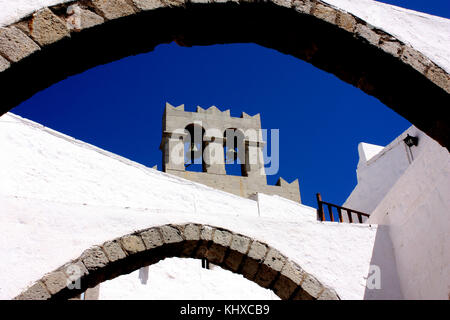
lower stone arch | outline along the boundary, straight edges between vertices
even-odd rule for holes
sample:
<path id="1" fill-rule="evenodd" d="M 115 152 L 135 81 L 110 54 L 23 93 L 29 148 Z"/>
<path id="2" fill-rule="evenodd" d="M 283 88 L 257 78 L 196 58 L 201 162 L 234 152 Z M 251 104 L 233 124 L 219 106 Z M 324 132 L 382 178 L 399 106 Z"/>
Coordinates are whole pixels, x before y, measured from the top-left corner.
<path id="1" fill-rule="evenodd" d="M 174 225 L 170 224 L 141 230 L 103 243 L 85 250 L 79 257 L 67 263 L 42 277 L 14 299 L 19 300 L 61 300 L 74 298 L 89 288 L 94 287 L 102 282 L 155 263 L 166 258 L 177 257 L 207 259 L 223 268 L 239 274 L 265 288 L 273 290 L 282 300 L 311 300 L 315 299 L 334 300 L 340 299 L 335 290 L 324 285 L 313 276 L 305 271 L 296 263 L 288 258 L 276 249 L 264 243 L 246 236 L 225 229 L 212 226 L 192 223 Z"/>

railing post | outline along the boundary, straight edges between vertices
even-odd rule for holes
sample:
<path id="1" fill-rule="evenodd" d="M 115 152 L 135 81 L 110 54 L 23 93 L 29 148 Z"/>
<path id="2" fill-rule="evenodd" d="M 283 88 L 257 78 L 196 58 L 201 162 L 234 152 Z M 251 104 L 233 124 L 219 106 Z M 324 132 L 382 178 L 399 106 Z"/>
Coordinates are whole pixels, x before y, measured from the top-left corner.
<path id="1" fill-rule="evenodd" d="M 352 215 L 352 211 L 348 209 L 347 210 L 347 214 L 349 219 L 349 223 L 353 223 Z"/>
<path id="2" fill-rule="evenodd" d="M 318 204 L 318 217 L 320 221 L 324 221 L 325 219 L 323 207 L 321 195 L 320 193 L 317 193 L 316 196 Z"/>
<path id="3" fill-rule="evenodd" d="M 338 214 L 339 218 L 339 222 L 341 222 L 342 224 L 343 220 L 341 207 L 337 207 Z"/>
<path id="4" fill-rule="evenodd" d="M 344 210 L 347 212 L 349 223 L 354 223 L 353 220 L 352 213 L 356 213 L 359 223 L 363 223 L 363 217 L 368 218 L 370 215 L 366 213 L 358 211 L 348 208 L 339 206 L 328 202 L 322 201 L 321 194 L 317 193 L 316 195 L 318 204 L 317 214 L 320 221 L 326 221 L 325 212 L 324 206 L 327 206 L 330 217 L 330 221 L 344 222 L 342 210 Z M 339 217 L 335 220 L 333 212 L 333 207 L 337 208 L 336 209 Z"/>
<path id="5" fill-rule="evenodd" d="M 364 222 L 362 220 L 362 215 L 358 213 L 357 215 L 358 217 L 359 223 L 360 223 Z"/>
<path id="6" fill-rule="evenodd" d="M 330 219 L 333 223 L 334 222 L 334 218 L 332 210 L 332 207 L 329 203 L 328 205 L 328 209 L 330 217 Z"/>

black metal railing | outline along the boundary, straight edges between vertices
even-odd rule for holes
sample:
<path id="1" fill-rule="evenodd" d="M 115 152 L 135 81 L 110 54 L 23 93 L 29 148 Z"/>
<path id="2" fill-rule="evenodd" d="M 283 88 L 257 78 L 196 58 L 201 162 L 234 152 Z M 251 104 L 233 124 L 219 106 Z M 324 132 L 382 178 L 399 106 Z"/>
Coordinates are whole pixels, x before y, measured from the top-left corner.
<path id="1" fill-rule="evenodd" d="M 356 210 L 340 206 L 323 201 L 322 202 L 321 193 L 316 194 L 318 205 L 317 213 L 319 221 L 326 221 L 325 214 L 324 206 L 328 207 L 328 212 L 330 217 L 330 221 L 344 222 L 343 217 L 343 212 L 346 212 L 348 217 L 348 223 L 363 223 L 363 217 L 368 217 L 371 215 Z M 352 213 L 357 214 L 358 222 L 353 221 Z M 337 212 L 337 219 L 336 221 L 333 212 L 333 208 L 335 208 Z"/>

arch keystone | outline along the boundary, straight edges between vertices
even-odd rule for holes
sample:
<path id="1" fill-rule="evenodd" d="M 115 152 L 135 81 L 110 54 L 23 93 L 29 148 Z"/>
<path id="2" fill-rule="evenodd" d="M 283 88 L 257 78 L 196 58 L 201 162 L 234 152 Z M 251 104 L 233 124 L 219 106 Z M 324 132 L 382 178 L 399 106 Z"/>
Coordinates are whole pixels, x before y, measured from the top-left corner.
<path id="1" fill-rule="evenodd" d="M 211 241 L 213 236 L 213 228 L 209 226 L 202 226 L 200 235 L 200 239 L 206 241 Z"/>
<path id="2" fill-rule="evenodd" d="M 186 240 L 200 240 L 200 227 L 197 225 L 193 224 L 189 224 L 185 226 L 184 231 L 184 235 Z"/>
<path id="3" fill-rule="evenodd" d="M 184 240 L 180 232 L 177 228 L 170 226 L 161 226 L 160 229 L 164 243 L 170 244 L 184 241 Z"/>
<path id="4" fill-rule="evenodd" d="M 180 227 L 185 240 L 184 245 L 180 254 L 181 257 L 190 257 L 194 254 L 200 239 L 200 226 L 195 224 L 188 224 Z"/>

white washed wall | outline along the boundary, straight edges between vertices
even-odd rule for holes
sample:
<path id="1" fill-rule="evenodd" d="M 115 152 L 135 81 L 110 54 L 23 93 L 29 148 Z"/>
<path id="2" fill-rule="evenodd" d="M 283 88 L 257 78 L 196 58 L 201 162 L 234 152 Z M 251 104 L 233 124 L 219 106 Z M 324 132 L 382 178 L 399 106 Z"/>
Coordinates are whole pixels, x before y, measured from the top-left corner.
<path id="1" fill-rule="evenodd" d="M 389 226 L 392 241 L 402 290 L 404 297 L 408 299 L 448 299 L 450 295 L 450 156 L 448 151 L 423 133 L 419 133 L 419 145 L 422 149 L 417 154 L 412 163 L 394 185 L 373 212 L 369 220 L 370 222 Z"/>
<path id="2" fill-rule="evenodd" d="M 374 226 L 317 222 L 315 210 L 297 203 L 274 196 L 260 195 L 260 208 L 255 200 L 245 199 L 151 169 L 45 128 L 35 123 L 7 113 L 0 119 L 0 262 L 0 278 L 0 298 L 9 299 L 20 293 L 26 286 L 69 260 L 79 256 L 81 252 L 91 246 L 140 229 L 171 223 L 182 223 L 193 222 L 222 227 L 268 243 L 295 261 L 324 284 L 334 288 L 343 299 L 362 299 L 366 293 L 365 285 L 376 237 L 387 238 L 385 232 Z M 387 260 L 392 258 L 392 251 L 386 251 Z"/>
<path id="3" fill-rule="evenodd" d="M 413 125 L 377 154 L 365 162 L 363 149 L 359 148 L 360 162 L 357 169 L 358 183 L 346 202 L 344 206 L 371 213 L 368 223 L 375 223 L 385 227 L 389 232 L 395 255 L 395 262 L 400 285 L 403 296 L 408 299 L 448 299 L 450 292 L 450 157 L 448 151 Z M 419 137 L 418 145 L 411 148 L 413 161 L 409 155 L 403 140 L 407 134 Z M 374 253 L 382 251 L 375 240 Z"/>

